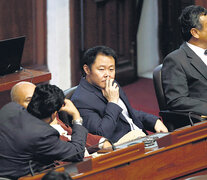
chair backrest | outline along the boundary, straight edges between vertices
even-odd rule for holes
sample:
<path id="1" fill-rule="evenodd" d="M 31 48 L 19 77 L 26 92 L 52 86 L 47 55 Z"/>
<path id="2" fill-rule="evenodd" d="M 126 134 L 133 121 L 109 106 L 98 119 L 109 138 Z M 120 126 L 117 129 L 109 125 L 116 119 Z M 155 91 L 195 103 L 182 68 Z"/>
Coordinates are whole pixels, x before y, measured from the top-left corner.
<path id="1" fill-rule="evenodd" d="M 169 131 L 173 131 L 176 129 L 192 124 L 199 122 L 203 120 L 199 115 L 193 114 L 189 115 L 189 113 L 184 113 L 173 111 L 167 109 L 167 106 L 164 93 L 163 91 L 161 75 L 162 64 L 161 64 L 155 68 L 153 72 L 153 79 L 154 87 L 158 103 L 160 111 L 159 115 L 161 116 L 164 123 L 168 129 Z"/>
<path id="2" fill-rule="evenodd" d="M 161 74 L 162 64 L 159 65 L 154 69 L 153 74 L 153 79 L 154 87 L 156 95 L 156 96 L 158 103 L 160 111 L 163 110 L 167 110 L 167 107 L 165 98 L 162 85 Z"/>
<path id="3" fill-rule="evenodd" d="M 64 92 L 65 98 L 70 99 L 72 96 L 74 92 L 78 86 L 73 86 L 75 87 L 72 87 L 68 89 L 64 90 Z"/>
<path id="4" fill-rule="evenodd" d="M 61 112 L 58 112 L 59 118 L 66 124 L 71 125 L 69 126 L 73 125 L 71 123 L 72 117 L 67 114 L 67 113 L 63 111 L 59 111 Z M 72 96 L 77 87 L 78 86 L 73 86 L 75 87 L 72 87 L 63 91 L 65 96 L 65 98 L 70 99 L 71 99 Z"/>

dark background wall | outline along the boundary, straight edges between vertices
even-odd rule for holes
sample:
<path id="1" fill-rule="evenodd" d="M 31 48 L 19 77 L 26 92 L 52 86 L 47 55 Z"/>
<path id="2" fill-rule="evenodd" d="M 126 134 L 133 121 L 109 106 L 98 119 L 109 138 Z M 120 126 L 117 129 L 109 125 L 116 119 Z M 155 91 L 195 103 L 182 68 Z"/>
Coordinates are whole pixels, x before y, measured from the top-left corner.
<path id="1" fill-rule="evenodd" d="M 47 70 L 47 6 L 47 0 L 0 0 L 0 40 L 20 36 L 25 35 L 26 39 L 24 51 L 22 59 L 22 66 L 37 69 Z M 127 18 L 133 15 L 138 19 L 141 12 L 141 8 L 140 6 L 133 8 L 134 4 L 123 0 L 118 3 L 118 0 L 109 1 L 105 0 L 94 1 L 90 0 L 89 4 L 95 1 L 97 10 L 103 9 L 101 10 L 106 14 L 102 17 L 101 15 L 97 17 L 108 20 L 114 13 L 108 14 L 114 10 L 109 8 L 115 6 L 118 14 L 115 19 L 110 21 L 109 27 L 107 32 L 109 36 L 112 35 L 113 39 L 113 43 L 121 37 L 122 41 L 118 42 L 120 55 L 126 55 L 133 58 L 129 61 L 122 61 L 121 67 L 124 63 L 133 62 L 136 56 L 136 52 L 132 49 L 136 49 L 136 40 L 130 39 L 131 37 L 135 37 L 134 33 L 137 29 L 139 21 L 131 20 Z M 159 41 L 160 45 L 159 48 L 161 58 L 160 63 L 161 63 L 164 56 L 178 47 L 182 42 L 178 28 L 177 19 L 182 9 L 186 6 L 192 4 L 196 4 L 201 5 L 207 8 L 207 0 L 158 0 L 159 8 Z M 84 30 L 81 25 L 80 4 L 80 0 L 70 0 L 70 25 L 71 33 L 70 37 L 71 41 L 71 63 L 72 85 L 76 84 L 79 80 L 80 72 L 79 64 L 81 55 L 84 49 L 81 43 L 81 34 Z M 87 47 L 95 42 L 99 42 L 100 38 L 99 33 L 94 36 L 90 31 L 90 27 L 89 29 L 85 29 L 87 35 L 85 38 L 85 47 Z M 0 101 L 7 99 L 9 100 L 9 92 L 0 92 Z M 99 32 L 104 29 L 103 22 L 99 22 Z M 118 17 L 124 17 L 119 20 L 119 24 L 115 26 Z M 126 26 L 122 20 L 126 20 L 130 26 Z M 89 23 L 89 28 L 90 26 L 90 18 L 88 18 L 85 24 Z M 88 17 L 93 13 L 89 11 L 89 13 L 84 16 Z M 131 9 L 135 10 L 136 12 L 127 13 Z M 128 37 L 127 41 L 122 39 L 127 36 Z M 134 70 L 132 74 L 136 74 L 136 69 Z M 113 26 L 119 29 L 113 30 Z M 125 28 L 120 29 L 123 25 Z M 143 2 L 143 0 L 139 0 L 139 2 Z M 123 43 L 127 42 L 127 46 Z M 93 42 L 89 41 L 92 38 Z M 102 34 L 106 33 L 104 30 Z M 130 25 L 134 22 L 133 26 Z M 90 10 L 90 7 L 86 8 Z M 83 12 L 87 14 L 87 11 Z M 126 49 L 129 54 L 126 53 Z M 137 64 L 133 64 L 134 67 Z"/>
<path id="2" fill-rule="evenodd" d="M 26 37 L 25 45 L 22 60 L 22 65 L 25 67 L 39 68 L 43 69 L 46 68 L 46 53 L 47 55 L 46 48 L 46 0 L 0 0 L 0 40 L 5 39 L 21 36 L 25 35 Z"/>

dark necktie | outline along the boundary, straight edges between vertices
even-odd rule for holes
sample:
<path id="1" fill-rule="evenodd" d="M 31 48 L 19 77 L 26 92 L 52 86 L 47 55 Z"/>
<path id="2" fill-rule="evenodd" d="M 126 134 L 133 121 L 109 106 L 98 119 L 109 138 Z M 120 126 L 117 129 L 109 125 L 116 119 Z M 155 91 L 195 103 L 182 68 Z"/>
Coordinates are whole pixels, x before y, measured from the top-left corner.
<path id="1" fill-rule="evenodd" d="M 204 54 L 207 55 L 207 50 L 206 51 L 205 49 Z"/>

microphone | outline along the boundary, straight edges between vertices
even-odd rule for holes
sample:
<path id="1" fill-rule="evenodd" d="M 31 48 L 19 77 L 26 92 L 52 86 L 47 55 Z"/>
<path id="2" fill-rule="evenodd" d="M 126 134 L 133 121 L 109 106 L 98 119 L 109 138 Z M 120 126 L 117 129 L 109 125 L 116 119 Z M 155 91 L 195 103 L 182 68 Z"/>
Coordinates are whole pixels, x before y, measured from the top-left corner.
<path id="1" fill-rule="evenodd" d="M 193 120 L 192 120 L 191 116 L 192 112 L 189 112 L 188 115 L 191 127 L 192 126 L 194 126 Z"/>
<path id="2" fill-rule="evenodd" d="M 34 172 L 32 166 L 31 162 L 32 164 L 32 160 L 30 160 L 29 163 L 29 167 L 31 175 L 34 176 Z"/>

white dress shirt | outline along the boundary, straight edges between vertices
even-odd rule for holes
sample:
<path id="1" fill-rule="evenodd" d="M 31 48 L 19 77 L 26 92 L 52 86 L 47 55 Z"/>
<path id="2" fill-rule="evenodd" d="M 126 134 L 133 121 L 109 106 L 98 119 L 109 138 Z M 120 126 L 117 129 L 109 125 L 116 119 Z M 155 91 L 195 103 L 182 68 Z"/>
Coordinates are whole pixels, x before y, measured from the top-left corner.
<path id="1" fill-rule="evenodd" d="M 127 110 L 126 106 L 123 101 L 119 98 L 118 103 L 118 104 L 122 109 L 122 113 L 128 122 L 131 128 L 131 130 L 139 130 L 140 128 L 135 125 L 132 120 L 129 116 L 128 110 Z"/>
<path id="2" fill-rule="evenodd" d="M 187 42 L 186 43 L 190 49 L 191 49 L 200 57 L 203 62 L 207 65 L 207 55 L 204 54 L 205 50 L 205 49 L 199 47 L 194 45 Z"/>

